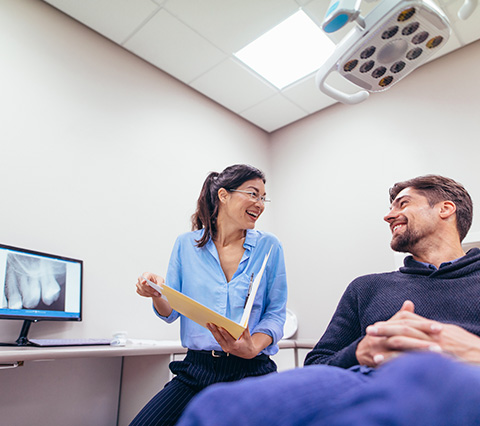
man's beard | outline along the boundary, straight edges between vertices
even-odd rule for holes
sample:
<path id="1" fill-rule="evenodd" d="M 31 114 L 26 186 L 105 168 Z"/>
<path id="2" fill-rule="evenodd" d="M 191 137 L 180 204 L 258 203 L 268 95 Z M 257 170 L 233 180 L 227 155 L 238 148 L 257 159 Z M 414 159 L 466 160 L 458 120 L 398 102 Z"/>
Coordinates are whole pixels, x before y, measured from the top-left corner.
<path id="1" fill-rule="evenodd" d="M 414 250 L 414 248 L 421 239 L 423 237 L 419 233 L 411 230 L 408 227 L 402 234 L 398 235 L 392 239 L 391 243 L 391 247 L 394 251 L 408 253 L 412 253 Z"/>

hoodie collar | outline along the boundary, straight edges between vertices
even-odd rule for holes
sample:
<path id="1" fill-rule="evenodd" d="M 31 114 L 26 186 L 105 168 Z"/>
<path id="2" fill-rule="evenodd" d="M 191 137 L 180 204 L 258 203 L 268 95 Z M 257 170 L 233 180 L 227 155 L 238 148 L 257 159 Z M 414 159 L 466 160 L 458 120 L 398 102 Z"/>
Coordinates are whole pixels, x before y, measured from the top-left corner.
<path id="1" fill-rule="evenodd" d="M 438 269 L 434 265 L 414 260 L 413 256 L 407 256 L 404 261 L 404 266 L 399 269 L 401 273 L 409 274 L 413 274 L 429 276 L 435 276 L 446 275 L 451 273 L 455 276 L 457 276 L 459 270 L 463 270 L 464 267 L 470 266 L 470 269 L 480 269 L 480 248 L 473 248 L 468 251 L 466 255 L 458 259 L 442 263 Z"/>

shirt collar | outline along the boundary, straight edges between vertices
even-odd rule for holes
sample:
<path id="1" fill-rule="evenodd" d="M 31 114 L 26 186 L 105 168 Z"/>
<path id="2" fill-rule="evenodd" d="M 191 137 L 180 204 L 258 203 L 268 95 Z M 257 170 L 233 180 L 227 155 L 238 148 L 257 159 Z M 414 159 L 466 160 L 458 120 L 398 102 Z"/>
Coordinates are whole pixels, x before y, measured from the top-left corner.
<path id="1" fill-rule="evenodd" d="M 246 246 L 253 248 L 256 244 L 258 239 L 258 233 L 256 230 L 252 229 L 247 229 L 245 238 L 244 247 L 247 248 Z"/>
<path id="2" fill-rule="evenodd" d="M 430 269 L 435 271 L 442 268 L 450 265 L 456 262 L 465 256 L 462 256 L 462 257 L 455 259 L 451 261 L 443 262 L 442 265 L 441 263 L 439 268 L 438 268 L 434 265 L 427 262 L 424 262 L 418 261 L 412 258 L 412 261 L 420 265 L 423 265 L 429 268 Z"/>

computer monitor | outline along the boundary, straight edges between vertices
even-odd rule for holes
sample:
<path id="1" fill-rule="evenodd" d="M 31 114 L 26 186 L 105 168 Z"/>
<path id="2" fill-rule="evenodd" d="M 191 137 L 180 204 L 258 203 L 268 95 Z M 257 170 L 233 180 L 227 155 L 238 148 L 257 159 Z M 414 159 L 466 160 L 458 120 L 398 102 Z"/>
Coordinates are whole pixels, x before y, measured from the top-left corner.
<path id="1" fill-rule="evenodd" d="M 15 319 L 24 321 L 19 337 L 15 343 L 1 343 L 0 345 L 13 345 L 24 346 L 30 344 L 27 337 L 31 323 L 44 320 L 55 321 L 82 321 L 82 293 L 83 261 L 56 255 L 0 244 L 0 319 Z"/>

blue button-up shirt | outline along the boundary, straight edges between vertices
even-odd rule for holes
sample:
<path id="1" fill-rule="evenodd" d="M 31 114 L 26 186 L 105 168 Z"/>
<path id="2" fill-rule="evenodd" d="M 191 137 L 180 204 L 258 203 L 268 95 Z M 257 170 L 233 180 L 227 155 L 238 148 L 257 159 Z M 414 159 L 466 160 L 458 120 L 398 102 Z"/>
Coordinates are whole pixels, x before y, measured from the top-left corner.
<path id="1" fill-rule="evenodd" d="M 177 239 L 172 252 L 166 277 L 166 284 L 192 298 L 202 304 L 236 322 L 240 322 L 244 308 L 252 273 L 256 276 L 260 270 L 266 254 L 272 249 L 255 298 L 249 322 L 250 333 L 263 333 L 272 337 L 273 343 L 261 352 L 273 356 L 278 350 L 277 342 L 283 337 L 283 328 L 286 316 L 287 286 L 283 249 L 278 239 L 272 234 L 256 230 L 247 230 L 244 246 L 245 250 L 237 270 L 229 283 L 221 267 L 216 247 L 211 239 L 203 248 L 196 247 L 196 241 L 202 237 L 203 229 L 180 235 Z M 221 350 L 220 346 L 208 330 L 175 311 L 167 317 L 158 316 L 168 322 L 172 322 L 181 316 L 181 340 L 184 347 L 195 350 Z"/>

